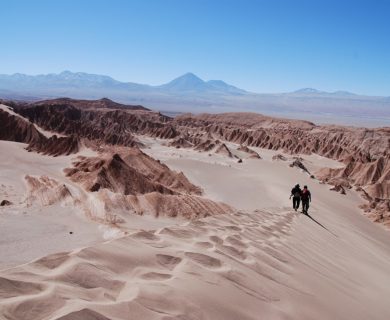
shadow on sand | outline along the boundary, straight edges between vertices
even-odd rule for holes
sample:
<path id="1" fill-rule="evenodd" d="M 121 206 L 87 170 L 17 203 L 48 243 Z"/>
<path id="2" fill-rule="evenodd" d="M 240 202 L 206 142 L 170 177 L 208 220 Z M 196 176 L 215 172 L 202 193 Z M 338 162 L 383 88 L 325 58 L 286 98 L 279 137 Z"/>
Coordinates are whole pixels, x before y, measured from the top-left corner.
<path id="1" fill-rule="evenodd" d="M 305 216 L 309 218 L 324 229 L 336 237 L 339 237 L 331 231 L 315 219 L 309 214 L 308 213 L 303 215 L 305 215 Z"/>

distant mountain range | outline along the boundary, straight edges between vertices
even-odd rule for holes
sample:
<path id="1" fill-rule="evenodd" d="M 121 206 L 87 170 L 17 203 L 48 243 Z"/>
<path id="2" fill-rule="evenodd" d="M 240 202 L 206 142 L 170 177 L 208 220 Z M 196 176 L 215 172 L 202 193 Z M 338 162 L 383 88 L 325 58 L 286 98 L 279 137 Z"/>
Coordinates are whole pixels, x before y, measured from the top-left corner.
<path id="1" fill-rule="evenodd" d="M 260 112 L 266 114 L 305 119 L 320 122 L 327 122 L 331 121 L 352 124 L 366 123 L 367 118 L 374 122 L 378 120 L 379 125 L 390 125 L 390 97 L 382 97 L 364 96 L 344 91 L 326 92 L 311 88 L 304 88 L 290 93 L 270 94 L 249 92 L 226 83 L 221 80 L 213 80 L 205 81 L 192 73 L 187 73 L 165 84 L 157 86 L 118 81 L 108 76 L 78 72 L 65 71 L 58 74 L 50 74 L 33 76 L 18 73 L 11 75 L 0 74 L 0 98 L 11 99 L 35 100 L 65 97 L 84 99 L 99 99 L 105 97 L 123 103 L 142 105 L 152 109 L 177 112 L 207 112 L 248 111 Z"/>
<path id="2" fill-rule="evenodd" d="M 52 95 L 60 95 L 64 92 L 83 89 L 88 94 L 96 90 L 110 92 L 110 90 L 124 91 L 124 93 L 133 92 L 138 92 L 147 94 L 154 93 L 168 93 L 181 94 L 185 93 L 202 94 L 245 94 L 246 91 L 235 87 L 220 80 L 216 80 L 204 81 L 192 73 L 187 73 L 165 84 L 158 86 L 153 86 L 128 82 L 120 82 L 108 76 L 102 75 L 91 74 L 80 72 L 75 73 L 68 71 L 64 71 L 58 74 L 38 75 L 34 76 L 17 73 L 12 75 L 0 74 L 0 89 L 5 90 L 13 91 L 25 94 L 34 94 L 39 95 L 43 94 Z"/>
<path id="3" fill-rule="evenodd" d="M 244 90 L 228 84 L 221 80 L 210 80 L 206 82 L 198 77 L 192 73 L 187 73 L 179 77 L 166 84 L 156 87 L 166 91 L 178 93 L 189 93 L 193 92 L 202 93 L 216 93 L 237 95 L 238 94 L 244 94 L 248 93 Z"/>
<path id="4" fill-rule="evenodd" d="M 339 96 L 356 96 L 356 94 L 346 91 L 341 91 L 330 92 L 322 91 L 312 88 L 303 88 L 293 92 L 293 93 L 300 94 L 315 94 L 320 95 Z"/>

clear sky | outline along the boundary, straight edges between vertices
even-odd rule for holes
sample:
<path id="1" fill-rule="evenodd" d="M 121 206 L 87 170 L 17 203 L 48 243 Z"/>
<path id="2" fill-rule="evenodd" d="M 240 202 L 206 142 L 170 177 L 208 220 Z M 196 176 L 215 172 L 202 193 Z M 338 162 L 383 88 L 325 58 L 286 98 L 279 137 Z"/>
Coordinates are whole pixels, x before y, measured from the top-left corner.
<path id="1" fill-rule="evenodd" d="M 151 84 L 162 84 L 186 72 L 193 72 L 205 80 L 220 79 L 242 88 L 257 92 L 284 92 L 306 87 L 311 87 L 327 91 L 346 90 L 358 93 L 390 96 L 390 1 L 370 0 L 283 0 L 254 1 L 244 0 L 142 0 L 135 1 L 105 0 L 25 0 L 0 1 L 0 73 L 19 73 L 36 74 L 58 72 L 67 70 L 110 75 L 117 80 Z"/>

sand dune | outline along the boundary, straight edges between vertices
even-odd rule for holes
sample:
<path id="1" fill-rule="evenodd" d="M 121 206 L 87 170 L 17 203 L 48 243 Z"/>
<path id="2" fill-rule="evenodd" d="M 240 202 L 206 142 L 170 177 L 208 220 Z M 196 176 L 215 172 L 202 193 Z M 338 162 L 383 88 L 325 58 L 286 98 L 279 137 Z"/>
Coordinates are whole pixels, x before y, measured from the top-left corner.
<path id="1" fill-rule="evenodd" d="M 66 179 L 62 171 L 66 167 L 71 165 L 71 156 L 62 156 L 56 157 L 46 156 L 31 152 L 25 151 L 26 144 L 4 141 L 0 141 L 0 199 L 6 199 L 12 202 L 12 205 L 0 207 L 0 231 L 1 235 L 0 250 L 0 269 L 27 262 L 38 257 L 55 252 L 73 249 L 103 241 L 104 231 L 99 230 L 99 226 L 86 219 L 81 208 L 74 205 L 74 201 L 82 191 L 77 185 Z M 93 155 L 92 151 L 84 150 L 82 154 L 87 155 Z"/>
<path id="2" fill-rule="evenodd" d="M 166 227 L 155 231 L 140 231 L 114 241 L 70 253 L 56 254 L 23 266 L 3 272 L 0 307 L 6 319 L 126 319 L 132 318 L 145 319 L 328 319 L 387 319 L 389 315 L 387 304 L 388 283 L 382 283 L 388 274 L 389 262 L 388 238 L 379 242 L 368 244 L 364 237 L 356 232 L 345 232 L 345 227 L 327 223 L 325 229 L 308 218 L 291 211 L 286 207 L 273 212 L 258 211 L 248 214 L 243 212 L 198 220 L 179 226 Z M 364 250 L 357 250 L 357 244 L 366 244 Z M 320 217 L 314 217 L 324 223 Z"/>

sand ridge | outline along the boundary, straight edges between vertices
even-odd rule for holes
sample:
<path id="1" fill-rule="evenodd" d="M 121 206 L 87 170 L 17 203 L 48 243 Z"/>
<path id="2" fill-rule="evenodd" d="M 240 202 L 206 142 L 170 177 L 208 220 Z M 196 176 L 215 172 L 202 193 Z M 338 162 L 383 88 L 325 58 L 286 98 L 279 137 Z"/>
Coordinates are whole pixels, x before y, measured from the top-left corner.
<path id="1" fill-rule="evenodd" d="M 266 211 L 242 212 L 192 221 L 176 226 L 169 226 L 154 230 L 140 230 L 120 239 L 69 253 L 60 253 L 37 260 L 29 264 L 3 272 L 0 308 L 7 319 L 71 319 L 76 316 L 87 319 L 92 315 L 98 319 L 119 319 L 135 317 L 145 319 L 257 319 L 261 317 L 272 319 L 328 319 L 333 316 L 342 319 L 386 319 L 389 315 L 385 296 L 379 295 L 373 300 L 371 295 L 388 289 L 387 285 L 374 280 L 384 276 L 389 265 L 389 249 L 371 244 L 363 250 L 356 250 L 356 243 L 363 241 L 363 236 L 355 233 L 344 233 L 342 226 L 330 225 L 313 215 L 314 220 L 285 208 Z M 347 267 L 369 253 L 381 266 L 365 260 L 363 265 L 352 270 Z M 367 266 L 375 270 L 371 284 L 365 282 Z M 365 298 L 366 304 L 360 303 Z"/>
<path id="2" fill-rule="evenodd" d="M 139 231 L 120 239 L 71 253 L 57 254 L 40 259 L 23 267 L 7 270 L 2 283 L 9 283 L 14 275 L 24 273 L 23 279 L 28 279 L 25 288 L 26 292 L 21 292 L 17 286 L 0 293 L 3 299 L 0 306 L 6 317 L 19 319 L 44 318 L 57 319 L 84 310 L 80 314 L 94 312 L 110 319 L 116 319 L 115 314 L 122 314 L 125 304 L 131 315 L 147 319 L 162 319 L 166 317 L 186 317 L 192 315 L 197 319 L 206 316 L 212 318 L 215 311 L 209 307 L 202 307 L 204 303 L 201 291 L 196 293 L 199 283 L 215 292 L 217 283 L 226 282 L 225 289 L 229 291 L 229 295 L 238 296 L 247 307 L 250 300 L 257 301 L 250 309 L 260 311 L 269 301 L 277 301 L 276 293 L 264 287 L 264 282 L 276 283 L 280 290 L 291 290 L 272 277 L 286 277 L 289 272 L 289 266 L 284 266 L 283 259 L 270 248 L 278 246 L 276 239 L 287 233 L 294 219 L 294 214 L 289 212 L 270 219 L 270 214 L 257 212 L 252 215 L 240 213 L 219 218 L 208 218 L 187 223 L 182 226 L 165 227 L 155 231 Z M 248 319 L 248 312 L 244 307 L 225 306 L 224 316 L 231 319 L 235 316 L 241 316 Z M 261 255 L 267 261 L 262 268 L 256 261 L 256 255 Z M 245 272 L 256 275 L 261 281 L 250 281 Z M 65 299 L 71 294 L 73 299 L 65 304 Z M 126 248 L 133 248 L 132 253 L 128 256 Z M 46 283 L 38 288 L 34 283 Z M 57 308 L 47 308 L 48 302 Z M 34 309 L 28 308 L 32 303 L 36 304 Z M 263 227 L 261 221 L 268 222 Z M 241 270 L 244 265 L 247 271 Z"/>

